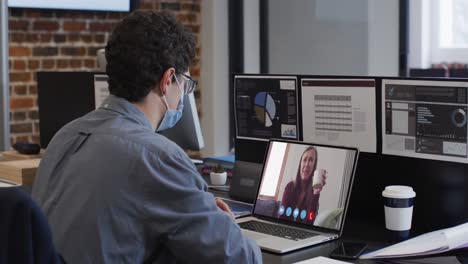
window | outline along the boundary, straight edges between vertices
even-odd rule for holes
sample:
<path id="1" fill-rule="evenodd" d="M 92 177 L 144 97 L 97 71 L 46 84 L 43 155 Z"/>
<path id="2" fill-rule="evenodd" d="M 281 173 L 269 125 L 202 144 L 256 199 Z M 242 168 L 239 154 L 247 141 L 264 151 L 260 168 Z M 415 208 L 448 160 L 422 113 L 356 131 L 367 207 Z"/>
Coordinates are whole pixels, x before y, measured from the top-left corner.
<path id="1" fill-rule="evenodd" d="M 431 62 L 436 63 L 447 62 L 451 63 L 453 62 L 468 63 L 468 15 L 468 1 L 464 0 L 432 0 L 431 12 L 432 22 L 430 33 L 431 33 Z"/>

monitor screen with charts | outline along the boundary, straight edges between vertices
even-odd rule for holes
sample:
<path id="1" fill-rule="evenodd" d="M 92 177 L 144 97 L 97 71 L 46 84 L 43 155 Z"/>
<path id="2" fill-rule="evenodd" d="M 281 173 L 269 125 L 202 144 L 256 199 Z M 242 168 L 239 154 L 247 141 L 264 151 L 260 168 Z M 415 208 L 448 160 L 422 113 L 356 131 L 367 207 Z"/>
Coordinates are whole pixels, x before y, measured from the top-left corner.
<path id="1" fill-rule="evenodd" d="M 262 178 L 254 210 L 254 214 L 301 224 L 335 230 L 341 230 L 352 183 L 352 176 L 354 171 L 358 153 L 357 149 L 350 148 L 315 145 L 307 143 L 295 142 L 271 141 L 265 161 Z"/>
<path id="2" fill-rule="evenodd" d="M 234 100 L 234 108 L 236 128 L 236 138 L 248 139 L 252 140 L 267 141 L 271 138 L 279 138 L 296 140 L 300 139 L 298 131 L 298 91 L 297 87 L 298 83 L 297 77 L 293 76 L 267 76 L 235 75 Z"/>

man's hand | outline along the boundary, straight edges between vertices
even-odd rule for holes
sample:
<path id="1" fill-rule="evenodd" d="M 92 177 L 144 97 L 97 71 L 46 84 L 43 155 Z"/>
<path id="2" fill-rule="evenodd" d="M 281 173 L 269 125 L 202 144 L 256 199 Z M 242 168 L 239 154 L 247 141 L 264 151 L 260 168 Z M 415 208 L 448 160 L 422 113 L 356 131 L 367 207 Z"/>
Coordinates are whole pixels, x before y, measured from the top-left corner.
<path id="1" fill-rule="evenodd" d="M 221 199 L 217 198 L 216 199 L 216 205 L 222 210 L 230 215 L 232 219 L 235 219 L 235 217 L 228 205 L 223 201 Z"/>

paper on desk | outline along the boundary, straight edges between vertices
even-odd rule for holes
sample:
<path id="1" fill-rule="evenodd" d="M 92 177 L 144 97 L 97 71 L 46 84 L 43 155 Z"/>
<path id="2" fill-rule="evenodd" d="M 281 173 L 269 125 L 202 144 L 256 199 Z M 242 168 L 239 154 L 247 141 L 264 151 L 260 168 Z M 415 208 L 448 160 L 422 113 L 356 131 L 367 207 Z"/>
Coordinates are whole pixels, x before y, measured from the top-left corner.
<path id="1" fill-rule="evenodd" d="M 427 255 L 445 252 L 451 250 L 468 246 L 468 223 L 467 223 L 450 228 L 434 231 L 405 241 L 379 250 L 365 254 L 360 256 L 361 259 L 382 258 L 391 258 L 415 256 Z"/>
<path id="2" fill-rule="evenodd" d="M 301 84 L 302 93 L 303 133 L 303 140 L 330 145 L 349 146 L 356 147 L 365 152 L 376 153 L 377 140 L 376 129 L 375 79 L 302 79 Z"/>
<path id="3" fill-rule="evenodd" d="M 7 181 L 1 180 L 0 181 L 0 187 L 11 187 L 18 186 L 18 184 L 12 183 Z"/>
<path id="4" fill-rule="evenodd" d="M 319 256 L 321 257 L 317 257 L 310 259 L 294 263 L 297 264 L 348 264 L 348 262 L 345 262 L 332 259 Z"/>
<path id="5" fill-rule="evenodd" d="M 468 223 L 467 223 L 454 227 L 456 228 L 451 228 L 445 229 L 445 232 L 444 232 L 447 237 L 448 242 L 450 249 L 462 248 L 468 246 L 468 237 L 467 239 L 468 233 Z"/>

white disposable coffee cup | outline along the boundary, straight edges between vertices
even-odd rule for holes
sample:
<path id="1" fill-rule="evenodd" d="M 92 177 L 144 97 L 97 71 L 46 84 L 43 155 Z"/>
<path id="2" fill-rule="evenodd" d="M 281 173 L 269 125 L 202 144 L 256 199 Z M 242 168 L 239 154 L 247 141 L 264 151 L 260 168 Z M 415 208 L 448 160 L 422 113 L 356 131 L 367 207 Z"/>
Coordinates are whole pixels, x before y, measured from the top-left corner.
<path id="1" fill-rule="evenodd" d="M 212 185 L 225 185 L 227 180 L 227 173 L 225 172 L 219 173 L 211 172 L 210 175 L 210 180 Z"/>
<path id="2" fill-rule="evenodd" d="M 312 187 L 322 187 L 323 185 L 323 175 L 327 172 L 323 169 L 317 168 L 319 169 L 316 169 L 313 176 L 313 180 Z"/>
<path id="3" fill-rule="evenodd" d="M 413 208 L 414 198 L 416 194 L 412 188 L 408 186 L 395 185 L 391 186 L 387 186 L 382 193 L 384 200 L 385 221 L 386 227 L 392 234 L 393 237 L 399 240 L 408 238 L 411 227 Z"/>

